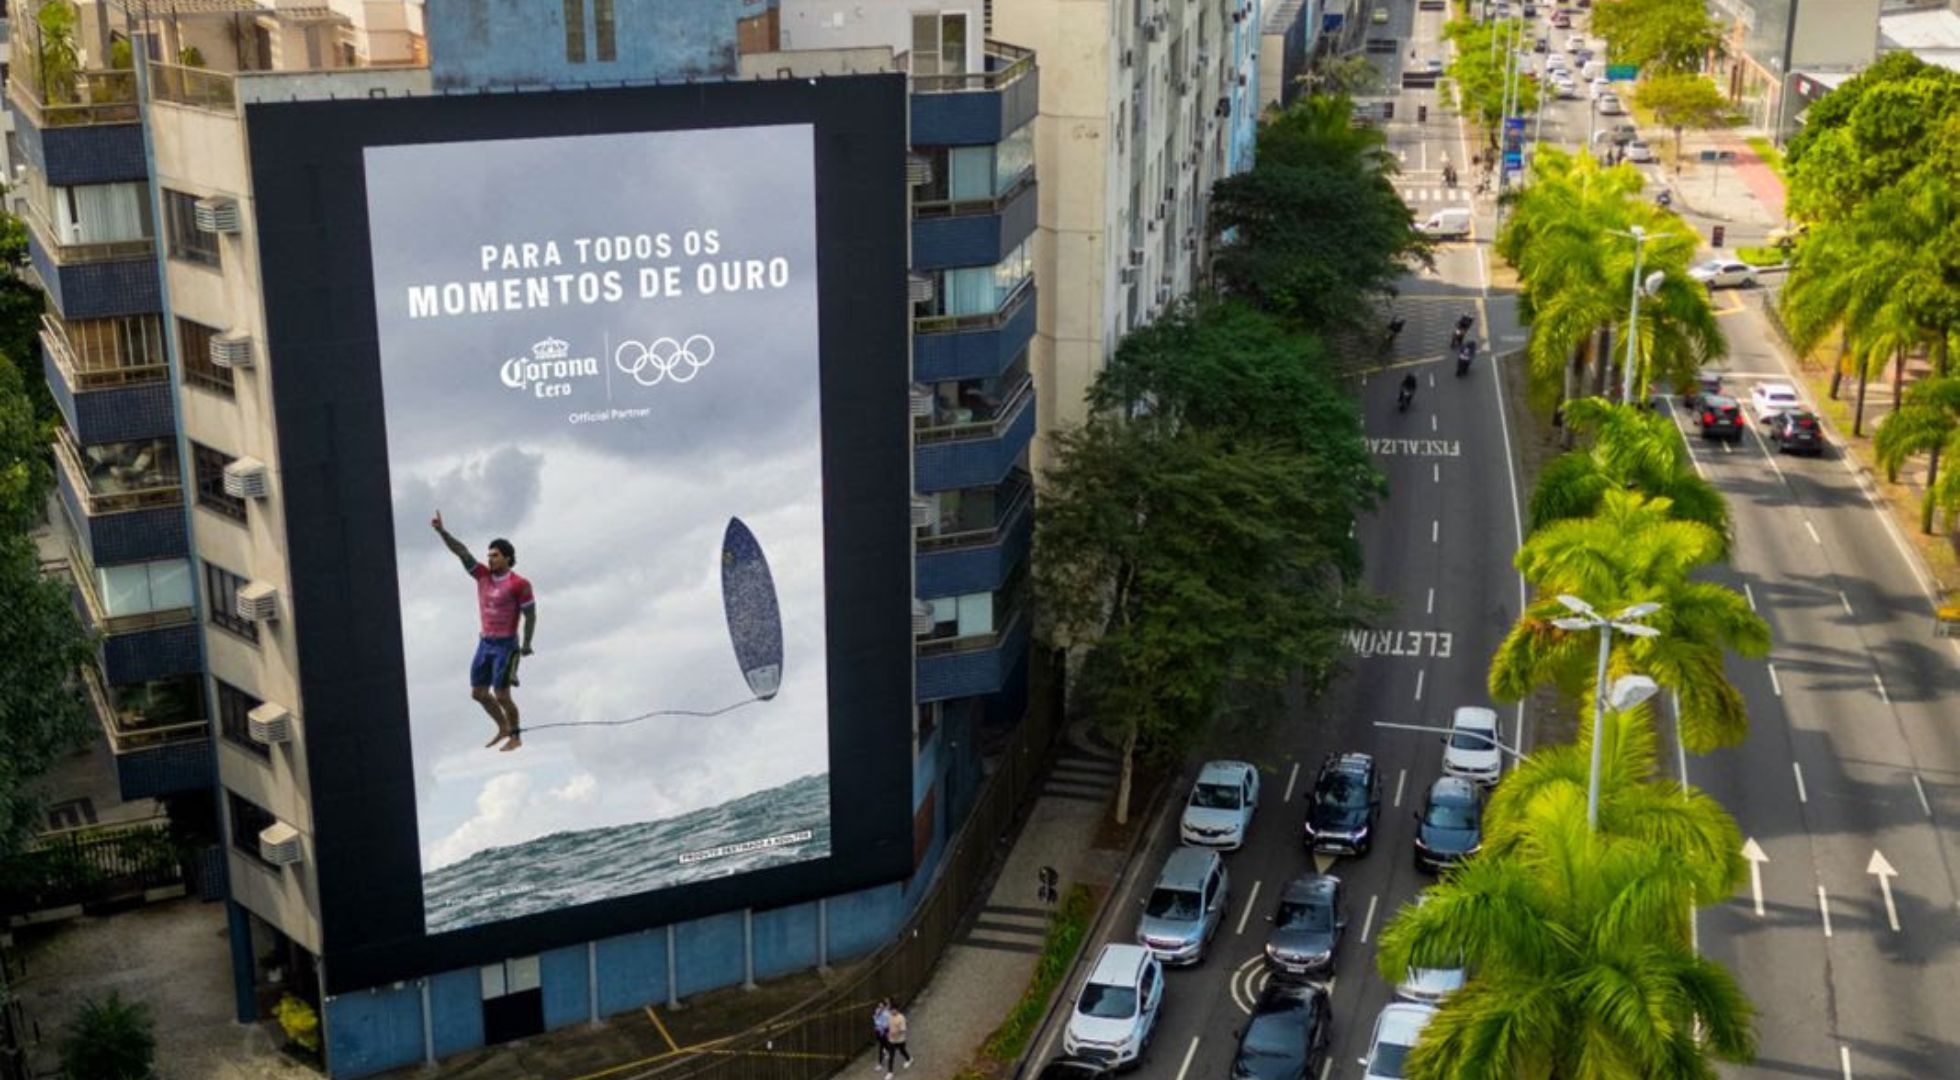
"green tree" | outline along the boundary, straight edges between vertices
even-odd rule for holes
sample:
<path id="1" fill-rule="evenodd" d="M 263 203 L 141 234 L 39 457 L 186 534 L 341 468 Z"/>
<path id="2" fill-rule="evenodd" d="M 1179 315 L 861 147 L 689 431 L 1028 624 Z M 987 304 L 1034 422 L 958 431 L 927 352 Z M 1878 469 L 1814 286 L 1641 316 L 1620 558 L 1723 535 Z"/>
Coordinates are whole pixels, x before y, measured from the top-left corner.
<path id="1" fill-rule="evenodd" d="M 1626 490 L 1668 499 L 1672 518 L 1708 525 L 1723 541 L 1722 558 L 1726 557 L 1731 522 L 1727 506 L 1719 491 L 1696 471 L 1678 428 L 1665 416 L 1649 410 L 1612 404 L 1599 397 L 1569 401 L 1563 414 L 1567 430 L 1590 440 L 1583 450 L 1555 457 L 1541 472 L 1528 504 L 1527 524 L 1531 533 L 1558 520 L 1590 517 L 1599 511 L 1607 491 Z"/>
<path id="2" fill-rule="evenodd" d="M 1896 481 L 1898 471 L 1908 457 L 1924 452 L 1929 456 L 1927 490 L 1921 504 L 1921 531 L 1933 534 L 1935 510 L 1947 488 L 1960 492 L 1949 476 L 1943 486 L 1940 471 L 1941 456 L 1960 455 L 1960 376 L 1945 376 L 1917 382 L 1905 396 L 1898 409 L 1881 423 L 1874 436 L 1874 449 L 1879 464 L 1886 469 L 1889 478 Z"/>
<path id="3" fill-rule="evenodd" d="M 72 103 L 77 100 L 80 64 L 75 37 L 79 16 L 76 7 L 68 0 L 45 0 L 33 15 L 39 46 L 31 53 L 38 78 L 42 101 L 48 104 Z"/>
<path id="4" fill-rule="evenodd" d="M 1704 129 L 1716 126 L 1731 112 L 1732 104 L 1708 77 L 1694 72 L 1668 72 L 1645 79 L 1636 85 L 1634 99 L 1636 105 L 1652 111 L 1658 121 L 1671 128 L 1674 135 L 1677 161 L 1680 155 L 1684 128 Z"/>
<path id="5" fill-rule="evenodd" d="M 1922 62 L 1902 49 L 1886 55 L 1809 108 L 1803 130 L 1791 139 L 1785 154 L 1789 214 L 1817 224 L 1854 216 L 1876 195 L 1920 168 L 1950 178 L 1955 136 L 1960 134 L 1960 73 Z"/>
<path id="6" fill-rule="evenodd" d="M 1644 75 L 1696 71 L 1711 53 L 1719 51 L 1724 41 L 1721 25 L 1711 18 L 1701 0 L 1600 0 L 1593 9 L 1591 29 L 1606 40 L 1608 57 L 1612 63 L 1638 65 Z"/>
<path id="7" fill-rule="evenodd" d="M 62 1075 L 67 1080 L 146 1080 L 151 1076 L 155 1051 L 153 1021 L 147 1005 L 122 999 L 118 993 L 112 990 L 106 998 L 85 1000 L 75 1018 L 67 1025 L 61 1044 Z"/>
<path id="8" fill-rule="evenodd" d="M 1705 524 L 1675 519 L 1670 501 L 1626 491 L 1608 491 L 1594 517 L 1556 521 L 1534 532 L 1515 556 L 1516 566 L 1536 588 L 1537 597 L 1507 634 L 1490 665 L 1489 689 L 1496 701 L 1517 701 L 1542 685 L 1553 685 L 1574 700 L 1592 691 L 1597 653 L 1596 633 L 1562 631 L 1552 621 L 1567 614 L 1555 596 L 1571 593 L 1610 613 L 1648 600 L 1663 605 L 1647 622 L 1661 632 L 1653 638 L 1614 636 L 1609 672 L 1641 671 L 1676 694 L 1682 744 L 1698 753 L 1740 744 L 1748 732 L 1744 699 L 1727 678 L 1723 664 L 1728 652 L 1755 657 L 1768 653 L 1769 629 L 1741 595 L 1723 586 L 1689 579 L 1692 572 L 1718 559 L 1725 547 L 1721 535 Z"/>
<path id="9" fill-rule="evenodd" d="M 1323 56 L 1301 78 L 1315 95 L 1345 96 L 1350 98 L 1370 95 L 1380 92 L 1383 87 L 1381 71 L 1364 55 L 1346 56 Z"/>
<path id="10" fill-rule="evenodd" d="M 1447 74 L 1458 86 L 1464 111 L 1479 118 L 1484 124 L 1494 129 L 1501 119 L 1508 91 L 1515 91 L 1518 99 L 1512 103 L 1513 115 L 1528 115 L 1538 107 L 1538 87 L 1534 79 L 1518 77 L 1513 87 L 1507 87 L 1508 67 L 1506 47 L 1514 44 L 1524 50 L 1530 47 L 1529 31 L 1513 31 L 1508 21 L 1497 20 L 1487 23 L 1455 20 L 1444 24 L 1443 37 L 1456 44 L 1456 52 L 1447 69 Z M 1490 137 L 1494 147 L 1497 133 L 1493 130 Z M 1520 64 L 1529 64 L 1529 59 L 1521 59 Z"/>

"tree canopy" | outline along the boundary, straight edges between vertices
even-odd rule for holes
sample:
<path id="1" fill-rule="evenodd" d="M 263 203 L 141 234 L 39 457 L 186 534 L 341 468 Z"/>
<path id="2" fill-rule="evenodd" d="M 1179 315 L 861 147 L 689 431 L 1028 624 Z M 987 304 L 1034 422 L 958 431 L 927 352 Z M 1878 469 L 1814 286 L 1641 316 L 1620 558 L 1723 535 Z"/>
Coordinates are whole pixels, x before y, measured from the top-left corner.
<path id="1" fill-rule="evenodd" d="M 1789 141 L 1784 160 L 1790 214 L 1805 221 L 1826 222 L 1853 215 L 1879 192 L 1902 181 L 1914 172 L 1951 178 L 1960 157 L 1960 73 L 1923 62 L 1904 50 L 1890 53 L 1810 106 L 1802 130 Z"/>
<path id="2" fill-rule="evenodd" d="M 1640 66 L 1643 77 L 1670 72 L 1693 72 L 1700 68 L 1706 56 L 1721 49 L 1724 35 L 1720 24 L 1711 18 L 1702 0 L 1599 0 L 1593 8 L 1591 30 L 1605 39 L 1610 62 Z"/>

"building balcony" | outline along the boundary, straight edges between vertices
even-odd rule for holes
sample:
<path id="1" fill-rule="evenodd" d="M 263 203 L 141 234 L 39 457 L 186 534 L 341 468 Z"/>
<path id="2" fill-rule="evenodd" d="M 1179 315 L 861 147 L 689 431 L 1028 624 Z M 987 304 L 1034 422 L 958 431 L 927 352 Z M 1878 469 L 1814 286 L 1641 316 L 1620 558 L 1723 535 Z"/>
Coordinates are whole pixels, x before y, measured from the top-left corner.
<path id="1" fill-rule="evenodd" d="M 113 335 L 92 335 L 103 340 L 85 343 L 73 341 L 68 323 L 45 312 L 41 318 L 40 340 L 48 358 L 70 394 L 161 382 L 168 377 L 166 360 L 161 351 L 160 320 L 153 316 L 142 320 L 156 346 L 155 351 L 142 353 L 122 347 Z"/>
<path id="2" fill-rule="evenodd" d="M 914 320 L 913 379 L 927 383 L 970 378 L 989 378 L 999 375 L 1028 348 L 1036 329 L 1036 289 L 1031 279 L 1015 291 L 996 311 L 975 315 L 948 315 L 919 317 Z"/>
<path id="3" fill-rule="evenodd" d="M 78 615 L 88 631 L 102 636 L 100 651 L 103 675 L 114 684 L 135 683 L 195 674 L 202 672 L 202 647 L 194 611 L 189 604 L 131 614 L 111 614 L 99 590 L 91 564 L 80 554 L 43 564 L 44 573 L 62 578 L 71 585 Z"/>
<path id="4" fill-rule="evenodd" d="M 1023 380 L 991 415 L 983 420 L 954 411 L 943 420 L 915 428 L 915 482 L 922 493 L 997 484 L 1006 478 L 1034 437 L 1036 413 L 1032 379 Z"/>
<path id="5" fill-rule="evenodd" d="M 114 758 L 121 797 L 125 801 L 206 790 L 215 783 L 215 763 L 208 721 L 197 717 L 197 700 L 165 703 L 159 696 L 138 692 L 112 693 L 93 666 L 84 666 L 82 680 L 91 711 L 96 715 Z"/>
<path id="6" fill-rule="evenodd" d="M 939 597 L 994 591 L 1003 587 L 1015 569 L 1025 561 L 1031 541 L 1033 522 L 1033 489 L 1025 481 L 1008 492 L 993 524 L 985 528 L 920 536 L 916 542 L 917 559 L 916 590 L 920 597 Z"/>
<path id="7" fill-rule="evenodd" d="M 912 141 L 915 146 L 992 144 L 1033 120 L 1038 110 L 1039 76 L 1033 51 L 990 39 L 983 44 L 985 71 L 972 73 L 917 73 L 909 53 L 898 56 L 897 65 L 911 74 L 910 116 Z"/>
<path id="8" fill-rule="evenodd" d="M 1038 208 L 1037 185 L 1031 172 L 1025 179 L 994 199 L 949 203 L 919 203 L 914 207 L 912 269 L 922 272 L 994 265 L 1003 261 L 1034 232 Z"/>
<path id="9" fill-rule="evenodd" d="M 920 702 L 993 694 L 1001 690 L 1028 648 L 1029 609 L 1025 603 L 1011 609 L 996 631 L 983 634 L 918 641 L 916 648 L 916 698 Z"/>
<path id="10" fill-rule="evenodd" d="M 156 312 L 162 310 L 160 280 L 152 239 L 95 243 L 61 244 L 30 201 L 26 229 L 31 266 L 57 312 L 69 320 L 110 317 Z"/>
<path id="11" fill-rule="evenodd" d="M 75 92 L 54 95 L 63 100 L 55 102 L 22 81 L 24 72 L 17 66 L 8 85 L 8 99 L 17 119 L 14 130 L 23 155 L 51 184 L 70 185 L 140 180 L 147 172 L 133 71 L 90 71 L 77 75 Z"/>
<path id="12" fill-rule="evenodd" d="M 117 480 L 114 466 L 89 460 L 90 448 L 78 447 L 66 431 L 60 431 L 54 444 L 57 488 L 83 551 L 94 566 L 184 557 L 189 550 L 181 487 L 172 453 L 166 469 L 150 479 Z"/>

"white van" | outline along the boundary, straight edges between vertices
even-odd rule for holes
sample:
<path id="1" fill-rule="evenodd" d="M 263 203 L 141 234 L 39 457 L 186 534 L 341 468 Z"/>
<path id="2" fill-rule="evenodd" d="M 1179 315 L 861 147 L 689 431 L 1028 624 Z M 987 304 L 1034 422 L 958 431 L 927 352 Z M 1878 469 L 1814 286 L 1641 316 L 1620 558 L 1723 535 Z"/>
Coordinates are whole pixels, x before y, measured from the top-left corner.
<path id="1" fill-rule="evenodd" d="M 1465 206 L 1437 211 L 1416 226 L 1417 231 L 1425 236 L 1440 239 L 1466 239 L 1471 233 L 1471 210 Z"/>

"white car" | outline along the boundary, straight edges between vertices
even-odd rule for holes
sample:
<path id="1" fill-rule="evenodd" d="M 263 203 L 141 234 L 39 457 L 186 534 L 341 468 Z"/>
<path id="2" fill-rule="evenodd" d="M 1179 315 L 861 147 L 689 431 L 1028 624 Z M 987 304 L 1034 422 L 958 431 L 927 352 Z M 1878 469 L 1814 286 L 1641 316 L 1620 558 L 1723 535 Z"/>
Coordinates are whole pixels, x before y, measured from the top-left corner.
<path id="1" fill-rule="evenodd" d="M 1548 55 L 1545 61 L 1546 68 L 1551 71 L 1566 71 L 1568 63 L 1564 55 L 1559 53 L 1553 53 Z"/>
<path id="2" fill-rule="evenodd" d="M 1638 163 L 1653 163 L 1656 158 L 1650 146 L 1644 140 L 1636 139 L 1627 144 L 1625 154 L 1627 161 Z"/>
<path id="3" fill-rule="evenodd" d="M 1579 94 L 1577 85 L 1570 79 L 1554 80 L 1554 90 L 1558 98 L 1570 100 L 1578 98 Z"/>
<path id="4" fill-rule="evenodd" d="M 1611 92 L 1611 81 L 1602 76 L 1591 79 L 1588 85 L 1590 96 L 1596 99 Z"/>
<path id="5" fill-rule="evenodd" d="M 1467 981 L 1467 970 L 1460 965 L 1455 967 L 1437 968 L 1409 967 L 1403 980 L 1395 989 L 1396 999 L 1428 1005 L 1440 1005 L 1447 996 L 1462 987 Z M 1418 907 L 1430 900 L 1430 893 L 1426 890 L 1417 896 L 1416 903 Z"/>
<path id="6" fill-rule="evenodd" d="M 1623 107 L 1617 95 L 1611 92 L 1598 93 L 1597 110 L 1601 115 L 1622 115 L 1624 111 Z"/>
<path id="7" fill-rule="evenodd" d="M 1191 791 L 1180 822 L 1180 839 L 1183 844 L 1232 850 L 1244 844 L 1258 804 L 1260 785 L 1257 768 L 1242 761 L 1212 761 L 1202 767 Z"/>
<path id="8" fill-rule="evenodd" d="M 1358 1060 L 1365 1067 L 1364 1080 L 1399 1080 L 1406 1074 L 1406 1059 L 1423 1029 L 1439 1010 L 1431 1005 L 1397 1001 L 1385 1006 L 1377 1019 L 1367 1056 Z"/>
<path id="9" fill-rule="evenodd" d="M 1736 260 L 1720 258 L 1707 260 L 1691 268 L 1688 272 L 1690 277 L 1710 288 L 1737 287 L 1748 287 L 1756 284 L 1755 269 L 1749 264 Z"/>
<path id="10" fill-rule="evenodd" d="M 1757 384 L 1752 390 L 1750 399 L 1752 408 L 1760 421 L 1766 421 L 1775 414 L 1791 411 L 1802 411 L 1804 407 L 1795 389 L 1791 384 L 1782 382 L 1766 382 Z"/>
<path id="11" fill-rule="evenodd" d="M 1503 763 L 1498 744 L 1500 738 L 1498 714 L 1493 710 L 1472 705 L 1456 708 L 1451 724 L 1451 734 L 1444 737 L 1445 749 L 1442 773 L 1484 784 L 1494 784 L 1501 777 Z"/>
<path id="12" fill-rule="evenodd" d="M 1064 1053 L 1104 1058 L 1112 1068 L 1137 1063 L 1151 1039 L 1163 1002 L 1164 978 L 1161 964 L 1149 951 L 1135 944 L 1106 944 L 1076 998 L 1064 1034 Z"/>
<path id="13" fill-rule="evenodd" d="M 1576 51 L 1587 47 L 1587 38 L 1583 35 L 1575 34 L 1568 37 L 1566 45 L 1567 51 Z"/>

